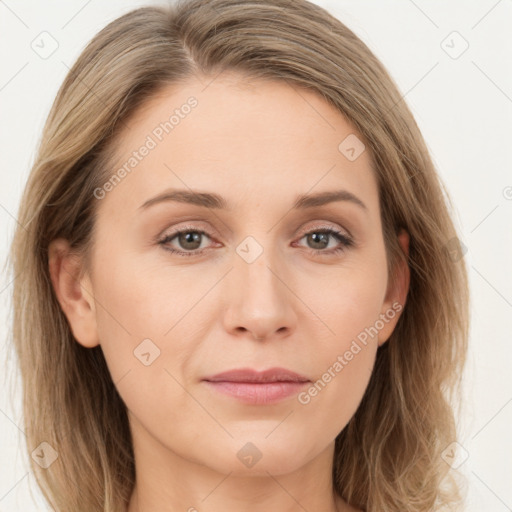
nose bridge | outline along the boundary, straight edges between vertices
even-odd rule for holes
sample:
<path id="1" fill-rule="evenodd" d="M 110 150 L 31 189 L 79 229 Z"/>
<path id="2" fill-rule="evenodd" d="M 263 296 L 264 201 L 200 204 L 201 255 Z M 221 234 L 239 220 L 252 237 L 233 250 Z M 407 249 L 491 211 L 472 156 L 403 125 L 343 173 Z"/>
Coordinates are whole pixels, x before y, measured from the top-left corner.
<path id="1" fill-rule="evenodd" d="M 230 273 L 231 287 L 227 302 L 226 327 L 231 330 L 246 330 L 251 331 L 257 339 L 267 337 L 278 331 L 292 330 L 295 316 L 292 302 L 293 296 L 285 285 L 286 277 L 279 275 L 284 267 L 279 260 L 279 251 L 268 244 L 271 236 L 265 237 L 265 246 L 252 236 L 247 236 L 235 249 L 233 269 Z"/>
<path id="2" fill-rule="evenodd" d="M 239 256 L 239 261 L 235 264 L 235 268 L 240 276 L 243 283 L 246 283 L 246 296 L 255 299 L 264 299 L 265 303 L 276 300 L 276 295 L 280 295 L 282 291 L 275 274 L 271 269 L 281 265 L 276 265 L 276 251 L 267 247 L 266 249 L 255 246 L 255 242 L 246 242 L 236 251 Z M 241 256 L 240 253 L 248 249 L 250 249 Z"/>

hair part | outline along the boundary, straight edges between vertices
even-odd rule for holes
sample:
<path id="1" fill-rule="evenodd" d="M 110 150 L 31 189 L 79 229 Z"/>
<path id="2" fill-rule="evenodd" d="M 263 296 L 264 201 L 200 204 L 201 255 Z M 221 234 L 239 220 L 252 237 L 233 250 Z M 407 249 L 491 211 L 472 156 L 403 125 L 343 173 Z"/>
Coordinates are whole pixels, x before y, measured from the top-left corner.
<path id="1" fill-rule="evenodd" d="M 249 80 L 279 80 L 317 93 L 351 122 L 370 153 L 377 182 L 390 280 L 397 262 L 405 257 L 396 238 L 401 228 L 410 234 L 408 264 L 412 274 L 407 302 L 393 334 L 378 350 L 374 371 L 357 412 L 336 439 L 333 466 L 333 490 L 351 504 L 370 512 L 445 510 L 460 503 L 460 493 L 440 453 L 457 437 L 452 402 L 457 393 L 467 349 L 469 293 L 464 259 L 453 261 L 445 245 L 457 237 L 447 204 L 450 200 L 433 164 L 417 124 L 391 77 L 366 45 L 340 21 L 321 8 L 304 0 L 189 0 L 167 7 L 141 7 L 114 20 L 92 39 L 69 72 L 58 93 L 44 128 L 36 159 L 22 197 L 10 258 L 15 279 L 13 287 L 13 339 L 23 381 L 23 409 L 29 453 L 44 440 L 58 451 L 58 460 L 45 470 L 29 459 L 40 489 L 56 511 L 118 511 L 126 508 L 135 482 L 135 464 L 126 408 L 111 378 L 100 346 L 88 350 L 76 342 L 50 282 L 47 251 L 50 241 L 63 236 L 84 260 L 84 272 L 90 271 L 97 201 L 93 193 L 111 174 L 119 134 L 128 127 L 132 115 L 163 88 L 184 83 L 195 76 L 213 77 L 224 71 L 234 71 Z"/>

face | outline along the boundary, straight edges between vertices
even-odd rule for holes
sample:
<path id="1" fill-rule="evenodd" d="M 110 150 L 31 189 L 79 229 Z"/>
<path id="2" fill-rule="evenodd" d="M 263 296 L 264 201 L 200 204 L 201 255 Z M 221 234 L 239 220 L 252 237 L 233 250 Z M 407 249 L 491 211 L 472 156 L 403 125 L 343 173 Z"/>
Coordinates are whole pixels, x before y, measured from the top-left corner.
<path id="1" fill-rule="evenodd" d="M 385 342 L 395 326 L 404 297 L 388 279 L 377 184 L 371 166 L 369 151 L 362 148 L 362 138 L 341 114 L 316 94 L 278 82 L 242 83 L 237 75 L 224 74 L 213 80 L 198 80 L 163 90 L 133 116 L 119 139 L 114 179 L 96 192 L 98 212 L 91 272 L 82 282 L 88 304 L 79 311 L 71 304 L 66 311 L 77 341 L 88 347 L 100 344 L 115 384 L 127 407 L 135 443 L 150 437 L 162 450 L 225 473 L 280 474 L 297 469 L 327 449 L 355 413 L 368 383 L 379 344 Z M 306 382 L 262 384 L 220 381 L 215 384 L 204 379 L 235 369 L 265 370 L 277 367 L 298 373 Z"/>

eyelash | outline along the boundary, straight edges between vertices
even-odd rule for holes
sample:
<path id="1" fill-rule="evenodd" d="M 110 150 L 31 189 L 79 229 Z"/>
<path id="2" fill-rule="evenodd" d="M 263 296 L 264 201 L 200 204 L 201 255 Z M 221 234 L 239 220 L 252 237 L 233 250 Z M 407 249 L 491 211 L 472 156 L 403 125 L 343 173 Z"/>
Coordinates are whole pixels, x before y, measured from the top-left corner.
<path id="1" fill-rule="evenodd" d="M 340 253 L 353 246 L 354 242 L 350 237 L 339 231 L 329 228 L 317 228 L 305 233 L 300 239 L 304 238 L 306 236 L 314 233 L 319 234 L 327 234 L 332 236 L 338 240 L 342 245 L 333 249 L 327 250 L 323 250 L 307 248 L 313 255 L 335 255 Z M 209 238 L 213 237 L 207 232 L 200 229 L 190 227 L 186 227 L 165 236 L 161 239 L 157 241 L 164 249 L 178 256 L 183 257 L 197 256 L 202 254 L 206 249 L 190 251 L 181 251 L 170 248 L 166 245 L 168 243 L 181 234 L 193 232 L 198 234 L 205 235 Z"/>

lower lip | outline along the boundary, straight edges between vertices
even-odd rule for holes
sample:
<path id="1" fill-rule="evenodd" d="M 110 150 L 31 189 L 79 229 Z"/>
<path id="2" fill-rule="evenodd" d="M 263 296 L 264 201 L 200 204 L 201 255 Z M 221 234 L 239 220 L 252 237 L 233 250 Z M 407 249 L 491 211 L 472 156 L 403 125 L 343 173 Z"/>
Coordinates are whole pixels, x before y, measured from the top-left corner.
<path id="1" fill-rule="evenodd" d="M 252 404 L 261 405 L 276 403 L 286 398 L 296 394 L 305 386 L 310 382 L 283 382 L 261 383 L 236 382 L 220 381 L 216 382 L 204 381 L 214 389 L 219 392 L 233 397 L 243 402 Z"/>

